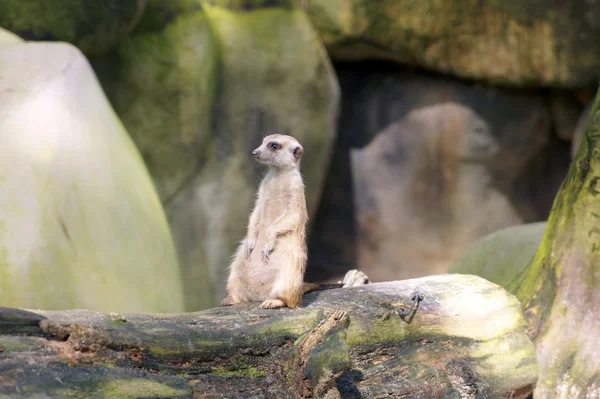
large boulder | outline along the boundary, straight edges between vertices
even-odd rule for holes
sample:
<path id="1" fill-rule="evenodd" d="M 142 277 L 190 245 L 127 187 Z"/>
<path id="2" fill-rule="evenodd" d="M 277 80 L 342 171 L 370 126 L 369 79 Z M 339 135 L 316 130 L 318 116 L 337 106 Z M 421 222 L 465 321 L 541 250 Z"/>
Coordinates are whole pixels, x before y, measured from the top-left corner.
<path id="1" fill-rule="evenodd" d="M 258 181 L 264 170 L 250 156 L 265 135 L 278 132 L 295 136 L 305 147 L 302 169 L 307 188 L 306 192 L 309 213 L 313 215 L 319 200 L 328 162 L 330 149 L 335 137 L 339 94 L 338 84 L 326 52 L 306 15 L 293 0 L 240 2 L 183 0 L 168 3 L 150 0 L 138 28 L 111 55 L 95 58 L 93 64 L 110 99 L 144 157 L 166 209 L 183 268 L 187 309 L 195 310 L 214 306 L 224 295 L 228 264 L 238 242 L 244 235 Z"/>
<path id="2" fill-rule="evenodd" d="M 334 59 L 341 60 L 385 59 L 420 66 L 461 77 L 512 85 L 577 86 L 594 83 L 600 78 L 600 40 L 600 26 L 596 22 L 600 16 L 600 11 L 595 3 L 578 0 L 567 5 L 562 2 L 533 0 L 523 1 L 518 0 L 498 1 L 488 0 L 467 2 L 459 0 L 450 1 L 342 0 L 303 0 L 306 10 Z"/>
<path id="3" fill-rule="evenodd" d="M 84 0 L 80 1 L 66 0 L 2 0 L 0 4 L 0 26 L 12 31 L 27 40 L 53 40 L 64 41 L 74 44 L 87 54 L 100 54 L 109 50 L 133 29 L 143 13 L 146 0 Z"/>
<path id="4" fill-rule="evenodd" d="M 478 240 L 468 247 L 466 251 L 454 259 L 448 271 L 450 273 L 472 274 L 477 275 L 497 284 L 505 287 L 517 276 L 523 271 L 532 259 L 541 241 L 547 222 L 538 222 L 509 227 L 496 231 Z"/>
<path id="5" fill-rule="evenodd" d="M 138 151 L 105 97 L 87 60 L 78 49 L 67 43 L 34 43 L 2 44 L 0 55 L 2 74 L 0 81 L 0 212 L 0 302 L 5 306 L 51 309 L 85 308 L 92 310 L 132 312 L 175 312 L 184 310 L 178 261 L 164 211 Z"/>
<path id="6" fill-rule="evenodd" d="M 317 281 L 335 281 L 355 266 L 365 271 L 373 281 L 412 277 L 445 271 L 455 255 L 463 252 L 471 242 L 497 229 L 524 222 L 544 220 L 550 210 L 551 202 L 568 166 L 568 152 L 561 158 L 552 158 L 531 167 L 539 154 L 546 151 L 551 133 L 551 117 L 543 96 L 535 91 L 484 88 L 451 79 L 399 71 L 396 65 L 372 62 L 359 65 L 338 64 L 339 78 L 344 95 L 340 121 L 340 130 L 316 223 L 309 240 L 309 262 L 306 279 Z M 460 146 L 468 143 L 470 138 L 488 140 L 498 147 L 495 154 L 476 154 L 478 159 L 461 158 Z M 374 251 L 377 245 L 388 246 L 393 251 L 405 245 L 407 259 L 381 256 L 371 263 L 356 262 L 363 250 Z M 375 211 L 383 224 L 390 224 L 394 234 L 369 223 L 371 211 Z M 434 252 L 407 246 L 410 241 L 437 248 Z M 375 144 L 381 134 L 396 136 L 385 145 Z M 351 163 L 350 152 L 361 149 L 365 150 Z M 410 209 L 427 204 L 428 210 L 414 212 Z M 531 178 L 533 172 L 539 172 L 540 180 Z M 414 223 L 429 226 L 425 229 L 414 227 Z M 373 203 L 372 191 L 380 191 Z M 452 107 L 438 107 L 444 103 L 453 103 Z"/>

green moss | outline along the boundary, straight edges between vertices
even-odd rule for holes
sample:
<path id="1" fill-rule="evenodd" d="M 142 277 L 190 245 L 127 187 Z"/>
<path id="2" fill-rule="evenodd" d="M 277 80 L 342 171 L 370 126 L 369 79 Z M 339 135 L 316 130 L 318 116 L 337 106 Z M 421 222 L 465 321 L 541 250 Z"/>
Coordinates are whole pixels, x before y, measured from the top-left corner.
<path id="1" fill-rule="evenodd" d="M 99 58 L 94 61 L 94 65 L 107 94 L 140 151 L 157 187 L 161 199 L 166 200 L 175 193 L 203 162 L 201 155 L 208 152 L 213 101 L 216 87 L 216 66 L 218 61 L 217 46 L 204 13 L 200 10 L 176 17 L 161 31 L 135 33 L 118 47 L 116 53 L 103 59 Z M 204 149 L 200 154 L 197 149 Z"/>
<path id="2" fill-rule="evenodd" d="M 179 356 L 189 354 L 191 350 L 188 341 L 178 341 L 174 339 L 162 345 L 149 346 L 147 349 L 152 355 L 164 357 L 165 356 Z M 193 342 L 194 352 L 205 353 L 218 353 L 220 349 L 225 349 L 229 348 L 229 344 L 226 342 L 214 340 L 197 340 Z"/>
<path id="3" fill-rule="evenodd" d="M 134 35 L 138 35 L 142 33 L 153 32 L 157 33 L 161 31 L 174 20 L 180 16 L 188 14 L 192 14 L 201 10 L 201 4 L 202 0 L 172 0 L 168 1 L 158 0 L 147 0 L 145 11 L 139 23 L 134 31 Z"/>
<path id="4" fill-rule="evenodd" d="M 117 41 L 125 37 L 132 29 L 139 18 L 143 9 L 143 4 L 137 0 L 116 0 L 100 1 L 90 0 L 82 1 L 60 0 L 5 0 L 0 3 L 0 25 L 19 35 L 26 40 L 54 40 L 65 41 L 76 45 L 88 54 L 96 54 L 105 53 L 114 46 Z"/>
<path id="5" fill-rule="evenodd" d="M 189 397 L 191 393 L 189 390 L 176 389 L 152 380 L 140 379 L 132 379 L 130 380 L 121 380 L 111 381 L 101 385 L 98 391 L 102 393 L 102 398 L 114 398 L 127 399 L 155 397 L 167 397 L 171 398 L 184 397 Z"/>
<path id="6" fill-rule="evenodd" d="M 238 366 L 227 366 L 229 367 L 219 366 L 215 367 L 211 372 L 212 375 L 220 377 L 232 377 L 251 378 L 262 377 L 266 376 L 266 372 L 255 367 L 250 366 L 246 365 L 242 365 Z"/>
<path id="7" fill-rule="evenodd" d="M 539 245 L 546 226 L 546 222 L 541 222 L 506 228 L 487 235 L 473 244 L 460 256 L 454 260 L 448 271 L 450 273 L 470 274 L 479 276 L 506 288 L 512 280 L 524 270 L 534 256 Z"/>
<path id="8" fill-rule="evenodd" d="M 24 351 L 31 350 L 31 344 L 24 341 L 28 338 L 24 337 L 10 336 L 2 335 L 4 336 L 0 336 L 0 347 L 5 351 Z"/>
<path id="9" fill-rule="evenodd" d="M 258 338 L 266 335 L 285 336 L 299 336 L 315 326 L 325 317 L 322 309 L 311 308 L 299 314 L 298 312 L 297 312 L 283 316 L 271 321 L 265 326 L 258 327 L 254 333 Z"/>
<path id="10" fill-rule="evenodd" d="M 303 370 L 304 377 L 309 379 L 315 386 L 323 374 L 328 371 L 338 373 L 351 368 L 352 362 L 350 358 L 349 347 L 346 341 L 347 322 L 326 333 L 322 340 L 313 347 L 309 357 Z"/>
<path id="11" fill-rule="evenodd" d="M 412 329 L 406 327 L 406 323 L 398 317 L 391 316 L 373 320 L 372 322 L 359 318 L 353 318 L 350 323 L 347 334 L 347 342 L 350 347 L 388 342 L 400 342 L 407 339 L 411 334 Z"/>

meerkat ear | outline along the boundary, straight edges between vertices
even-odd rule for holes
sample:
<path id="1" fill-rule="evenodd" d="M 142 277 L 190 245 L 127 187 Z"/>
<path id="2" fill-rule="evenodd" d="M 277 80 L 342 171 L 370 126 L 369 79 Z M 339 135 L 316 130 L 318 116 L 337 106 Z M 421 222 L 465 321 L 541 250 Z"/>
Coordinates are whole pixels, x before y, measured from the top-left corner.
<path id="1" fill-rule="evenodd" d="M 300 158 L 302 156 L 303 152 L 303 147 L 300 145 L 299 145 L 294 149 L 293 154 L 296 160 Z"/>

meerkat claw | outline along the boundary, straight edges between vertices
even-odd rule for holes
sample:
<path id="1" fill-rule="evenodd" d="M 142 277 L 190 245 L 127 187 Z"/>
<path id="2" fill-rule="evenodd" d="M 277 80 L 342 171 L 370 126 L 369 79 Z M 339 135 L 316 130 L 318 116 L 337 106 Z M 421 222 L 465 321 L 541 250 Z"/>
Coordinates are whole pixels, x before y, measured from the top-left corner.
<path id="1" fill-rule="evenodd" d="M 244 254 L 246 258 L 250 257 L 251 254 L 254 248 L 254 244 L 252 241 L 248 241 L 246 244 L 246 246 Z"/>
<path id="2" fill-rule="evenodd" d="M 263 261 L 263 263 L 267 264 L 269 260 L 269 257 L 272 252 L 275 246 L 270 243 L 267 243 L 263 248 L 261 252 L 261 256 Z"/>
<path id="3" fill-rule="evenodd" d="M 269 253 L 263 250 L 261 253 L 261 257 L 264 264 L 267 264 L 269 260 Z"/>

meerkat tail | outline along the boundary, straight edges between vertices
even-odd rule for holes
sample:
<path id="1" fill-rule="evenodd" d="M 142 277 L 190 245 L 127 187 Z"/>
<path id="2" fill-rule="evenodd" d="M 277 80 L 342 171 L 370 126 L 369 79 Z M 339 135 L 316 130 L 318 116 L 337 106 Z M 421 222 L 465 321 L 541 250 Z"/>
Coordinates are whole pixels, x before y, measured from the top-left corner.
<path id="1" fill-rule="evenodd" d="M 318 291 L 332 289 L 341 288 L 345 285 L 342 283 L 318 284 L 314 283 L 303 283 L 303 294 L 314 291 Z"/>

